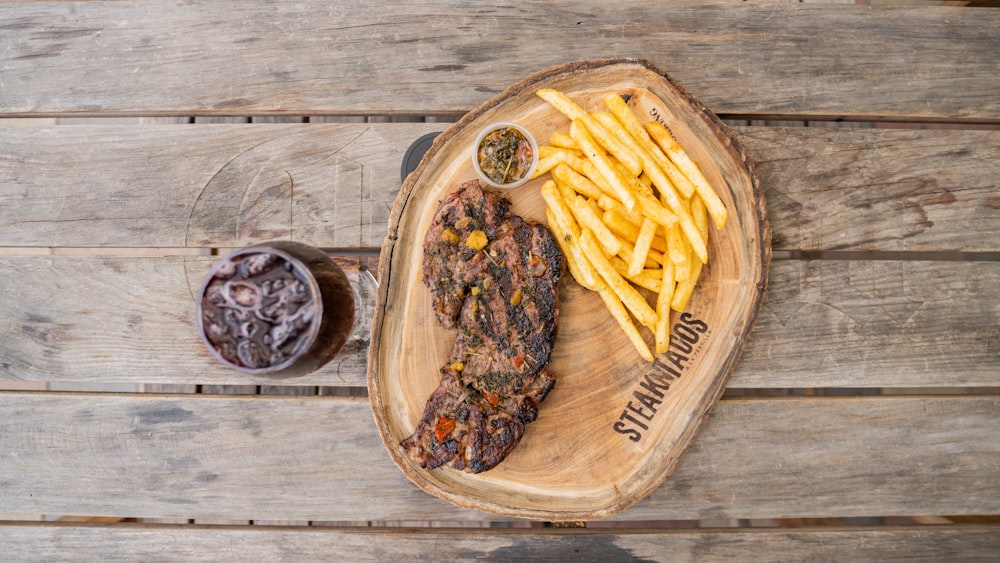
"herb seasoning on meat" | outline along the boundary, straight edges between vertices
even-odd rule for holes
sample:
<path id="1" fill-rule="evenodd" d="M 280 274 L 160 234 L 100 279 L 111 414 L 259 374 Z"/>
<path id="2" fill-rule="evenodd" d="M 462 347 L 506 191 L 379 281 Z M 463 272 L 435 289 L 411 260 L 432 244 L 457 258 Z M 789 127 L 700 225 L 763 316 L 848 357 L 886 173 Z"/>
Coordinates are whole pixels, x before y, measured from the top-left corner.
<path id="1" fill-rule="evenodd" d="M 566 262 L 555 240 L 543 225 L 529 222 L 508 212 L 510 201 L 482 188 L 478 181 L 467 182 L 442 202 L 424 239 L 424 282 L 431 290 L 434 309 L 442 325 L 458 329 L 449 361 L 440 370 L 440 385 L 429 397 L 415 431 L 400 444 L 403 451 L 423 468 L 430 469 L 444 465 L 471 473 L 485 472 L 503 461 L 523 437 L 526 425 L 537 419 L 539 405 L 555 384 L 555 375 L 547 370 L 558 321 L 558 285 Z M 482 233 L 483 246 L 465 243 L 475 231 Z"/>
<path id="2" fill-rule="evenodd" d="M 487 178 L 498 184 L 509 184 L 518 181 L 527 174 L 532 162 L 534 151 L 530 142 L 518 129 L 511 127 L 505 127 L 489 132 L 480 142 L 477 152 L 478 165 Z"/>

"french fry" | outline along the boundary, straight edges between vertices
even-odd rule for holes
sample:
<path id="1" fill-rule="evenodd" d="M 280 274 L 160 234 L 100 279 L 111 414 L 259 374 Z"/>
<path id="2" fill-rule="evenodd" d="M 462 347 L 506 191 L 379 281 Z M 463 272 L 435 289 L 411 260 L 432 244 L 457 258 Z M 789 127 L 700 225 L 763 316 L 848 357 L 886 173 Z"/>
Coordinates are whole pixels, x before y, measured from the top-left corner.
<path id="1" fill-rule="evenodd" d="M 675 213 L 682 233 L 686 238 L 692 249 L 695 253 L 702 263 L 707 262 L 707 247 L 705 242 L 693 221 L 689 213 L 677 195 L 673 190 L 665 190 L 660 189 L 661 195 L 666 201 L 667 206 Z"/>
<path id="2" fill-rule="evenodd" d="M 632 259 L 629 263 L 628 272 L 630 276 L 638 276 L 642 271 L 652 243 L 658 225 L 650 219 L 646 218 L 643 223 L 638 235 L 634 240 L 636 241 L 633 251 Z"/>
<path id="3" fill-rule="evenodd" d="M 667 263 L 662 270 L 661 285 L 658 292 L 656 305 L 657 323 L 654 332 L 654 347 L 657 354 L 665 353 L 669 349 L 670 329 L 669 325 L 670 321 L 671 304 L 673 297 L 675 284 L 674 279 L 674 267 L 672 263 Z"/>
<path id="4" fill-rule="evenodd" d="M 645 171 L 636 179 L 642 184 L 647 188 L 651 190 L 653 186 L 652 180 Z"/>
<path id="5" fill-rule="evenodd" d="M 604 287 L 599 293 L 607 308 L 642 358 L 649 362 L 653 362 L 654 358 L 643 338 L 636 327 L 632 322 L 626 309 L 616 294 L 609 287 Z"/>
<path id="6" fill-rule="evenodd" d="M 657 187 L 669 208 L 669 210 L 652 196 L 652 189 L 634 177 L 628 176 L 627 171 L 619 165 L 616 169 L 617 175 L 631 191 L 633 196 L 640 206 L 644 214 L 664 226 L 670 226 L 679 221 L 687 224 L 682 226 L 684 233 L 693 235 L 694 230 L 689 218 L 685 219 L 682 215 L 680 200 L 671 182 L 660 166 L 653 162 L 644 151 L 640 151 L 645 167 L 645 173 L 649 176 L 651 183 Z M 613 117 L 607 114 L 603 114 L 613 121 Z M 599 111 L 595 115 L 602 115 Z"/>
<path id="7" fill-rule="evenodd" d="M 601 189 L 586 177 L 564 163 L 560 163 L 551 172 L 552 176 L 558 181 L 570 187 L 575 191 L 595 201 L 599 200 L 604 194 Z"/>
<path id="8" fill-rule="evenodd" d="M 708 240 L 708 224 L 704 202 L 698 194 L 695 194 L 690 201 L 690 210 L 693 221 L 707 244 Z"/>
<path id="9" fill-rule="evenodd" d="M 673 186 L 660 167 L 651 162 L 646 170 L 660 194 L 663 205 L 654 198 L 641 192 L 635 194 L 636 201 L 641 205 L 643 213 L 664 226 L 670 227 L 676 222 L 680 223 L 682 233 L 687 237 L 692 248 L 702 262 L 707 261 L 707 252 L 705 243 L 701 238 L 690 216 Z"/>
<path id="10" fill-rule="evenodd" d="M 615 136 L 619 141 L 627 146 L 631 144 L 642 164 L 646 181 L 640 180 L 642 184 L 648 187 L 653 183 L 651 168 L 658 168 L 674 188 L 687 198 L 694 192 L 695 188 L 691 183 L 671 162 L 655 143 L 637 138 L 629 132 L 615 115 L 605 112 L 592 112 L 591 116 Z M 627 111 L 631 114 L 631 109 L 626 106 Z"/>
<path id="11" fill-rule="evenodd" d="M 609 228 L 613 232 L 621 239 L 628 241 L 637 241 L 640 234 L 643 223 L 649 219 L 639 214 L 634 212 L 630 214 L 624 211 L 623 207 L 618 206 L 605 210 L 601 216 L 602 220 Z M 665 238 L 654 234 L 650 248 L 662 253 L 668 251 L 668 245 Z"/>
<path id="12" fill-rule="evenodd" d="M 640 209 L 636 209 L 631 212 L 627 211 L 621 203 L 610 197 L 603 195 L 598 201 L 599 206 L 607 212 L 612 212 L 619 220 L 627 222 L 631 224 L 636 228 L 641 227 L 644 217 Z"/>
<path id="13" fill-rule="evenodd" d="M 652 140 L 648 133 L 643 127 L 636 116 L 634 111 L 622 97 L 620 94 L 612 92 L 606 95 L 604 98 L 605 105 L 631 136 L 639 141 L 651 142 Z"/>
<path id="14" fill-rule="evenodd" d="M 641 214 L 625 212 L 621 206 L 607 209 L 602 216 L 602 221 L 614 232 L 626 240 L 635 240 L 639 233 L 640 228 L 644 219 Z"/>
<path id="15" fill-rule="evenodd" d="M 556 241 L 566 258 L 569 271 L 576 281 L 585 288 L 596 291 L 606 287 L 603 281 L 584 256 L 579 246 L 577 238 L 565 232 L 555 217 L 551 208 L 546 208 L 546 216 L 548 225 Z"/>
<path id="16" fill-rule="evenodd" d="M 651 219 L 658 224 L 667 227 L 677 224 L 681 217 L 665 207 L 652 196 L 644 193 L 636 193 L 635 198 L 640 208 L 643 215 Z"/>
<path id="17" fill-rule="evenodd" d="M 669 349 L 671 312 L 685 310 L 707 260 L 710 219 L 721 229 L 726 209 L 697 167 L 661 123 L 641 124 L 635 111 L 615 92 L 604 97 L 608 111 L 587 112 L 559 91 L 544 89 L 536 93 L 571 120 L 568 134 L 560 131 L 551 135 L 551 146 L 539 148 L 540 166 L 553 177 L 541 186 L 549 227 L 565 255 L 570 274 L 584 287 L 598 292 L 611 314 L 643 359 L 653 361 L 654 357 L 638 326 L 643 325 L 652 330 L 655 353 L 662 354 Z M 646 302 L 648 293 L 655 295 L 655 303 Z"/>
<path id="18" fill-rule="evenodd" d="M 642 214 L 665 226 L 673 225 L 679 220 L 673 213 L 661 204 L 654 195 L 652 188 L 641 182 L 638 178 L 630 176 L 627 170 L 618 163 L 614 163 L 617 174 L 636 201 Z"/>
<path id="19" fill-rule="evenodd" d="M 579 150 L 580 148 L 578 144 L 567 133 L 560 131 L 555 131 L 550 138 L 550 145 L 557 147 Z"/>
<path id="20" fill-rule="evenodd" d="M 619 124 L 623 127 L 639 146 L 645 150 L 653 159 L 674 186 L 685 198 L 689 198 L 696 188 L 670 160 L 653 140 L 639 121 L 631 107 L 618 95 L 611 94 L 605 97 L 605 104 Z"/>
<path id="21" fill-rule="evenodd" d="M 660 275 L 653 276 L 646 274 L 641 274 L 630 278 L 627 274 L 622 274 L 625 279 L 632 283 L 632 284 L 652 292 L 658 292 L 660 287 Z M 655 270 L 658 272 L 661 270 Z"/>
<path id="22" fill-rule="evenodd" d="M 660 191 L 661 197 L 666 205 L 677 217 L 681 225 L 682 232 L 688 238 L 692 248 L 702 262 L 707 261 L 707 253 L 704 241 L 696 236 L 697 230 L 690 218 L 683 210 L 674 186 L 661 166 L 656 164 L 645 150 L 641 150 L 636 153 L 643 161 L 644 170 L 648 174 L 656 188 Z M 648 134 L 655 139 L 654 133 L 649 130 L 649 123 L 646 126 Z M 663 226 L 668 226 L 668 220 L 658 220 Z M 660 127 L 665 133 L 666 128 Z"/>
<path id="23" fill-rule="evenodd" d="M 572 121 L 579 119 L 583 122 L 597 142 L 611 153 L 631 172 L 633 176 L 637 176 L 641 173 L 642 167 L 641 161 L 633 149 L 620 142 L 609 132 L 597 122 L 590 117 L 585 110 L 563 93 L 553 89 L 541 89 L 535 93 L 566 116 Z M 574 138 L 579 144 L 579 139 Z"/>
<path id="24" fill-rule="evenodd" d="M 562 157 L 559 155 L 552 155 L 546 158 L 539 158 L 535 170 L 532 174 L 531 179 L 537 178 L 549 172 L 562 161 Z"/>
<path id="25" fill-rule="evenodd" d="M 682 282 L 678 282 L 673 296 L 671 300 L 671 309 L 678 311 L 684 311 L 696 285 L 702 269 L 701 261 L 693 260 L 691 266 L 691 271 L 687 278 Z"/>
<path id="26" fill-rule="evenodd" d="M 539 155 L 539 160 L 532 178 L 536 178 L 549 171 L 559 164 L 564 163 L 571 165 L 580 165 L 576 162 L 584 157 L 581 151 L 570 149 L 547 146 L 541 146 L 538 151 Z"/>
<path id="27" fill-rule="evenodd" d="M 580 242 L 584 254 L 607 284 L 621 300 L 624 305 L 635 317 L 639 323 L 651 329 L 655 328 L 656 314 L 639 292 L 622 278 L 610 263 L 607 256 L 603 253 L 599 244 L 592 231 L 585 228 L 581 231 Z"/>
<path id="28" fill-rule="evenodd" d="M 651 249 L 647 254 L 645 265 L 646 268 L 660 268 L 662 264 L 669 262 L 669 258 L 665 257 L 665 255 L 661 253 Z M 632 244 L 626 241 L 622 240 L 622 248 L 618 254 L 626 263 L 630 263 L 632 259 L 632 255 L 634 248 Z"/>
<path id="29" fill-rule="evenodd" d="M 542 159 L 549 156 L 557 155 L 561 155 L 563 162 L 569 162 L 576 158 L 583 158 L 584 156 L 581 150 L 575 149 L 550 146 L 542 146 L 538 148 L 539 159 Z"/>
<path id="30" fill-rule="evenodd" d="M 584 153 L 610 187 L 615 195 L 629 211 L 635 208 L 636 201 L 625 181 L 618 173 L 614 163 L 595 142 L 583 122 L 579 120 L 574 120 L 575 127 L 571 126 L 571 135 L 580 145 Z"/>
<path id="31" fill-rule="evenodd" d="M 617 200 L 605 193 L 603 193 L 597 200 L 600 207 L 606 211 L 613 209 L 617 209 L 632 218 L 633 213 L 636 218 L 636 226 L 641 225 L 641 214 L 637 210 L 630 213 L 630 212 L 625 211 L 624 206 Z"/>
<path id="32" fill-rule="evenodd" d="M 581 167 L 570 166 L 576 171 L 588 179 L 595 185 L 605 194 L 613 198 L 621 203 L 618 199 L 618 195 L 608 183 L 603 175 L 594 165 L 590 160 L 585 158 L 579 163 Z"/>
<path id="33" fill-rule="evenodd" d="M 676 267 L 675 278 L 677 284 L 671 302 L 671 308 L 680 311 L 685 309 L 700 276 L 703 264 L 693 258 L 685 263 Z M 707 244 L 707 218 L 703 204 L 699 196 L 695 194 L 690 204 L 693 220 L 698 226 L 699 230 Z M 696 213 L 701 217 L 695 218 Z M 685 248 L 690 251 L 690 246 Z"/>
<path id="34" fill-rule="evenodd" d="M 649 134 L 694 186 L 697 192 L 704 201 L 708 213 L 712 218 L 717 228 L 721 230 L 726 224 L 728 212 L 718 195 L 705 178 L 700 169 L 690 158 L 681 146 L 664 126 L 658 122 L 652 121 L 645 124 L 645 128 Z"/>
<path id="35" fill-rule="evenodd" d="M 589 229 L 604 251 L 608 256 L 618 254 L 622 246 L 622 241 L 617 238 L 604 223 L 583 197 L 577 196 L 567 202 L 579 225 Z"/>
<path id="36" fill-rule="evenodd" d="M 675 265 L 671 260 L 670 263 L 674 264 L 675 269 L 675 274 L 674 278 L 677 283 L 679 283 L 687 281 L 691 274 L 694 268 L 694 264 L 700 262 L 689 255 L 688 259 L 676 264 Z M 687 254 L 687 249 L 686 247 L 685 254 Z"/>
<path id="37" fill-rule="evenodd" d="M 599 218 L 603 217 L 604 210 L 600 208 L 596 201 L 592 199 L 586 198 L 585 201 L 591 208 L 594 212 L 595 216 Z"/>
<path id="38" fill-rule="evenodd" d="M 639 181 L 637 177 L 632 175 L 627 168 L 623 166 L 620 162 L 613 161 L 617 173 L 623 180 L 627 186 L 631 189 L 634 194 L 644 194 L 653 197 L 654 193 L 651 186 L 648 186 Z"/>
<path id="39" fill-rule="evenodd" d="M 638 286 L 646 289 L 656 294 L 660 291 L 662 274 L 662 269 L 646 269 L 637 276 L 632 277 L 628 279 Z"/>
<path id="40" fill-rule="evenodd" d="M 556 181 L 556 185 L 559 192 L 564 201 L 572 212 L 572 202 L 574 202 L 578 194 L 569 186 L 557 180 Z"/>
<path id="41" fill-rule="evenodd" d="M 628 275 L 628 265 L 621 257 L 615 256 L 609 259 L 610 263 L 621 276 L 635 285 L 655 293 L 659 293 L 661 285 L 662 269 L 653 269 L 649 268 L 643 269 L 641 273 L 635 276 Z"/>
<path id="42" fill-rule="evenodd" d="M 674 226 L 666 231 L 666 239 L 669 250 L 668 252 L 670 260 L 675 266 L 681 266 L 686 264 L 689 260 L 685 241 L 678 227 Z"/>
<path id="43" fill-rule="evenodd" d="M 540 191 L 543 199 L 552 213 L 555 220 L 563 233 L 570 235 L 575 239 L 579 236 L 580 230 L 572 212 L 564 199 L 561 195 L 555 181 L 553 180 L 547 180 L 543 185 Z"/>

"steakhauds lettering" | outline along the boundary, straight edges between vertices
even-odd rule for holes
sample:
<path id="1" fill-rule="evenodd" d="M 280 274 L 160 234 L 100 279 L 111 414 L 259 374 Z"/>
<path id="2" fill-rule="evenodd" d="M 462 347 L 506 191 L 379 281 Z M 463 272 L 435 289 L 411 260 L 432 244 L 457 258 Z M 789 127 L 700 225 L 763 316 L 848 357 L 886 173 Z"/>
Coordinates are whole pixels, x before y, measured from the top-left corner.
<path id="1" fill-rule="evenodd" d="M 659 406 L 663 403 L 673 381 L 680 378 L 697 344 L 709 332 L 707 323 L 686 312 L 680 315 L 680 321 L 673 326 L 670 348 L 667 353 L 656 358 L 650 371 L 645 374 L 632 394 L 632 399 L 627 402 L 613 426 L 614 431 L 626 436 L 633 442 L 638 442 L 659 411 Z"/>

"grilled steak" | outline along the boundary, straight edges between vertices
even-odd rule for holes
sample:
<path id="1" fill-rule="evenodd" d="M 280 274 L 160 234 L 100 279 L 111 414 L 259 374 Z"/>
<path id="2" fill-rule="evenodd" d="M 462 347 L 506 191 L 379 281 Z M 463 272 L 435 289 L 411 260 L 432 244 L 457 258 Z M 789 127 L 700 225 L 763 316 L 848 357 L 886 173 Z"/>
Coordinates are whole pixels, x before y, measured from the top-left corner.
<path id="1" fill-rule="evenodd" d="M 476 258 L 481 252 L 466 243 L 475 231 L 481 231 L 489 241 L 496 237 L 496 230 L 509 209 L 510 202 L 497 194 L 483 189 L 476 180 L 464 184 L 455 192 L 442 201 L 424 240 L 423 281 L 431 290 L 434 309 L 440 322 L 447 328 L 454 328 L 457 316 L 476 272 L 468 263 Z"/>
<path id="2" fill-rule="evenodd" d="M 557 290 L 565 260 L 554 239 L 543 226 L 526 222 L 516 215 L 490 216 L 499 219 L 495 225 L 479 222 L 479 229 L 493 233 L 485 247 L 471 254 L 461 249 L 459 258 L 446 258 L 442 246 L 428 236 L 425 240 L 425 268 L 431 260 L 436 264 L 460 263 L 464 271 L 455 271 L 445 284 L 425 281 L 434 294 L 436 312 L 451 310 L 453 300 L 461 301 L 451 322 L 457 323 L 458 333 L 448 365 L 441 369 L 441 383 L 429 398 L 415 432 L 401 443 L 403 450 L 426 469 L 449 463 L 456 469 L 477 473 L 493 468 L 511 452 L 523 436 L 525 425 L 537 419 L 538 406 L 555 384 L 555 377 L 543 368 L 549 361 L 558 319 Z M 434 223 L 438 226 L 441 213 L 451 214 L 462 195 L 446 198 Z M 468 192 L 470 185 L 465 185 L 458 193 Z"/>
<path id="3" fill-rule="evenodd" d="M 446 368 L 442 370 L 441 384 L 430 396 L 415 432 L 401 443 L 404 450 L 424 468 L 432 469 L 449 462 L 453 468 L 478 473 L 493 468 L 514 449 L 524 432 L 524 425 L 532 420 L 537 413 L 537 407 L 527 413 L 533 416 L 529 419 L 518 419 L 518 411 L 510 412 L 505 404 L 493 404 L 482 394 L 462 384 L 458 371 Z"/>
<path id="4" fill-rule="evenodd" d="M 459 332 L 451 357 L 452 362 L 464 363 L 463 382 L 485 392 L 504 395 L 524 392 L 541 367 L 548 363 L 558 315 L 557 288 L 564 259 L 555 241 L 542 225 L 529 225 L 518 216 L 509 216 L 500 225 L 497 236 L 479 257 L 484 266 L 476 268 L 478 276 L 460 313 Z"/>

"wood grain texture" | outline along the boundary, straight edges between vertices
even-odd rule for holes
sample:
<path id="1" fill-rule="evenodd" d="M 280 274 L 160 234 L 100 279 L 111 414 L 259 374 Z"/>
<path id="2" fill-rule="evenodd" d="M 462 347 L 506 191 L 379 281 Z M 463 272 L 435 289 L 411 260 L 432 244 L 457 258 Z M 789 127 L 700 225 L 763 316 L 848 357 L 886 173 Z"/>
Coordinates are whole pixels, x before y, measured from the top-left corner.
<path id="1" fill-rule="evenodd" d="M 729 386 L 736 387 L 900 387 L 995 386 L 1000 365 L 1000 262 L 839 261 L 818 260 L 773 262 L 769 292 L 745 352 Z"/>
<path id="2" fill-rule="evenodd" d="M 995 386 L 1000 357 L 1000 264 L 993 262 L 815 261 L 773 261 L 768 292 L 746 349 L 728 385 L 735 388 L 830 387 L 924 387 Z M 5 314 L 0 320 L 0 380 L 19 381 L 244 385 L 277 384 L 274 380 L 250 377 L 216 366 L 198 341 L 193 322 L 193 294 L 213 259 L 209 257 L 130 258 L 110 257 L 0 257 L 0 295 L 17 295 L 18 299 L 5 301 Z M 371 309 L 366 310 L 360 331 L 337 362 L 311 375 L 280 381 L 280 385 L 364 386 Z M 347 273 L 357 281 L 357 265 Z M 365 301 L 374 306 L 371 294 Z"/>
<path id="3" fill-rule="evenodd" d="M 28 130 L 5 129 L 0 151 L 0 246 L 86 246 L 239 247 L 266 240 L 291 239 L 326 248 L 378 248 L 385 238 L 389 211 L 399 186 L 400 164 L 407 147 L 427 129 L 417 124 L 384 124 L 379 126 L 326 124 L 322 125 L 221 125 L 97 128 L 69 126 Z"/>
<path id="4" fill-rule="evenodd" d="M 367 400 L 281 397 L 228 398 L 7 393 L 0 396 L 0 494 L 6 510 L 17 513 L 251 520 L 406 520 L 477 521 L 496 518 L 477 511 L 460 509 L 420 491 L 392 464 L 375 430 Z M 923 514 L 995 514 L 1000 512 L 1000 496 L 993 485 L 1000 458 L 1000 442 L 982 439 L 1000 432 L 1000 397 L 985 396 L 950 398 L 878 398 L 721 401 L 674 474 L 649 497 L 612 519 L 629 521 L 673 519 L 880 516 Z"/>
<path id="5" fill-rule="evenodd" d="M 121 127 L 67 126 L 45 129 L 0 126 L 0 246 L 57 246 L 234 247 L 286 236 L 321 247 L 378 249 L 386 236 L 389 211 L 400 188 L 400 164 L 409 145 L 424 134 L 444 130 L 443 124 L 304 124 L 298 125 Z M 1000 131 L 929 131 L 740 127 L 734 129 L 755 162 L 767 199 L 775 250 L 1000 251 L 1000 158 Z"/>
<path id="6" fill-rule="evenodd" d="M 647 62 L 608 60 L 560 65 L 527 77 L 463 118 L 437 138 L 417 169 L 405 179 L 390 218 L 389 233 L 380 255 L 379 286 L 368 359 L 368 388 L 376 423 L 392 459 L 412 481 L 426 491 L 458 505 L 508 516 L 564 521 L 604 518 L 642 499 L 670 474 L 721 394 L 745 344 L 765 292 L 771 253 L 766 207 L 753 164 L 732 132 L 702 105 Z M 549 423 L 527 427 L 513 454 L 484 476 L 454 470 L 428 471 L 396 446 L 414 432 L 429 396 L 441 383 L 441 369 L 452 361 L 455 332 L 439 324 L 424 278 L 424 241 L 442 201 L 476 176 L 468 153 L 481 129 L 504 118 L 518 123 L 538 139 L 548 139 L 556 130 L 569 131 L 570 120 L 535 93 L 544 87 L 563 92 L 588 111 L 604 107 L 603 97 L 625 93 L 640 123 L 661 118 L 718 193 L 730 217 L 723 231 L 711 227 L 707 240 L 709 262 L 687 307 L 690 318 L 674 312 L 669 321 L 673 348 L 648 361 L 636 353 L 595 292 L 585 290 L 568 276 L 558 285 L 558 324 L 551 355 L 543 366 L 571 394 L 551 394 L 544 403 Z M 510 213 L 544 225 L 546 204 L 540 192 L 547 174 L 502 193 L 511 202 Z M 592 449 L 558 439 L 568 426 L 586 438 Z M 648 409 L 625 423 L 633 397 L 644 397 Z M 516 260 L 500 248 L 493 261 Z M 524 306 L 532 307 L 531 288 L 525 288 Z M 498 369 L 487 365 L 483 378 Z M 643 335 L 651 349 L 652 331 Z M 643 391 L 640 380 L 655 388 Z M 491 328 L 480 331 L 485 339 Z"/>
<path id="7" fill-rule="evenodd" d="M 360 268 L 358 259 L 337 259 L 357 293 L 359 309 L 356 326 L 344 348 L 334 360 L 310 375 L 289 379 L 241 374 L 215 361 L 201 341 L 195 323 L 195 296 L 201 281 L 216 257 L 175 257 L 125 259 L 110 257 L 40 257 L 20 259 L 0 256 L 0 294 L 18 296 L 5 302 L 5 313 L 0 322 L 0 379 L 33 381 L 120 382 L 174 384 L 241 385 L 283 385 L 289 382 L 302 386 L 359 384 L 363 383 L 375 291 L 372 274 Z"/>
<path id="8" fill-rule="evenodd" d="M 993 53 L 1000 51 L 997 11 L 923 8 L 884 8 L 783 4 L 600 2 L 495 3 L 485 7 L 463 0 L 405 3 L 388 10 L 376 3 L 310 1 L 278 6 L 259 0 L 251 2 L 173 3 L 43 2 L 0 7 L 3 34 L 0 65 L 4 72 L 2 113 L 9 116 L 158 114 L 189 115 L 460 114 L 478 105 L 520 77 L 564 61 L 630 56 L 651 59 L 718 113 L 748 115 L 794 114 L 899 119 L 911 118 L 995 121 L 1000 117 L 1000 74 Z"/>
<path id="9" fill-rule="evenodd" d="M 325 559 L 360 561 L 406 560 L 424 554 L 437 560 L 460 561 L 484 560 L 511 561 L 563 560 L 571 554 L 575 561 L 659 561 L 669 554 L 669 560 L 678 563 L 704 561 L 760 562 L 861 560 L 871 562 L 893 561 L 992 560 L 1000 548 L 1000 527 L 993 525 L 952 527 L 749 530 L 488 530 L 339 529 L 195 526 L 81 525 L 38 524 L 0 526 L 0 533 L 9 541 L 7 556 L 20 561 L 50 561 L 65 558 L 109 561 L 168 560 L 191 561 L 311 560 L 321 553 Z"/>
<path id="10" fill-rule="evenodd" d="M 747 127 L 736 129 L 757 164 L 767 196 L 775 248 L 803 250 L 916 251 L 945 251 L 956 250 L 990 252 L 1000 251 L 1000 174 L 1000 135 L 984 131 L 920 131 L 877 129 L 852 129 Z"/>

